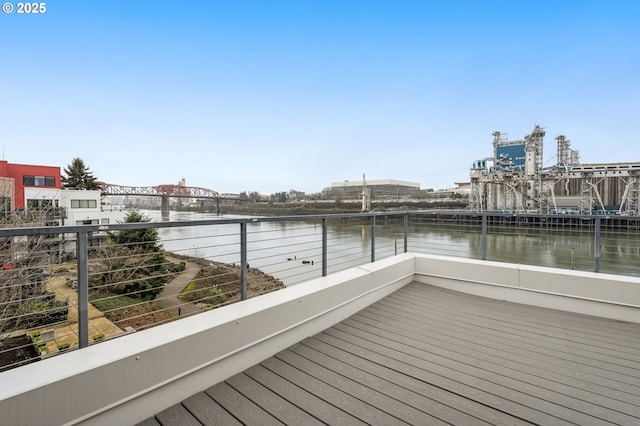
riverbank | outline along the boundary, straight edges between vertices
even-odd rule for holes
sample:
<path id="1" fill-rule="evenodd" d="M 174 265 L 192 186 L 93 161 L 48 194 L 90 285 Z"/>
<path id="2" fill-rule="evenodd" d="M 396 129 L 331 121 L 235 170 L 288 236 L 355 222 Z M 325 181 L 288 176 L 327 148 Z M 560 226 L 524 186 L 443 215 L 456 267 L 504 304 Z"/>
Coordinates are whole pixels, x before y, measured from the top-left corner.
<path id="1" fill-rule="evenodd" d="M 600 217 L 602 229 L 618 230 L 640 232 L 640 216 L 584 214 L 544 214 L 531 212 L 489 211 L 481 213 L 469 211 L 465 203 L 456 200 L 438 202 L 424 201 L 400 201 L 373 203 L 372 208 L 372 213 L 430 211 L 429 216 L 422 222 L 468 224 L 481 225 L 484 215 L 489 226 L 525 226 L 541 228 L 572 229 L 592 230 L 595 226 L 596 219 Z M 287 216 L 306 215 L 347 214 L 360 213 L 361 204 L 354 202 L 312 202 L 268 203 L 251 203 L 225 206 L 222 213 L 252 216 Z"/>
<path id="2" fill-rule="evenodd" d="M 250 202 L 225 205 L 221 206 L 222 214 L 231 214 L 261 216 L 315 215 L 322 214 L 353 213 L 360 213 L 362 208 L 361 201 L 319 200 L 312 200 L 308 201 L 302 201 L 281 203 L 265 202 L 250 203 Z M 448 200 L 413 200 L 379 201 L 372 202 L 371 208 L 373 212 L 405 211 L 443 209 L 459 210 L 467 207 L 467 200 L 446 199 Z M 186 210 L 204 212 L 206 208 L 183 209 Z"/>

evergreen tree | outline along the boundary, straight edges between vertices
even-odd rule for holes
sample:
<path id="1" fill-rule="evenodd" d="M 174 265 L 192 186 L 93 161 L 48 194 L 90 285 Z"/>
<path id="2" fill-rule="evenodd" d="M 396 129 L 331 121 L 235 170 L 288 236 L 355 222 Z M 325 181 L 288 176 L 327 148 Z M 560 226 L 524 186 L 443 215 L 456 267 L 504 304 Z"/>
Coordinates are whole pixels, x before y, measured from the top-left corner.
<path id="1" fill-rule="evenodd" d="M 116 232 L 110 234 L 112 241 L 118 245 L 122 245 L 130 249 L 142 248 L 146 252 L 158 252 L 162 251 L 162 246 L 159 242 L 160 239 L 157 228 L 150 227 L 141 229 L 129 229 Z M 149 217 L 135 209 L 130 209 L 124 219 L 124 223 L 144 223 L 152 221 Z"/>
<path id="2" fill-rule="evenodd" d="M 91 190 L 100 189 L 99 185 L 96 183 L 96 179 L 85 164 L 83 160 L 76 157 L 72 161 L 64 170 L 65 175 L 61 177 L 64 188 L 81 189 Z"/>
<path id="3" fill-rule="evenodd" d="M 128 229 L 109 233 L 112 245 L 105 247 L 105 251 L 112 251 L 107 257 L 111 264 L 100 280 L 102 284 L 107 284 L 111 291 L 133 297 L 143 298 L 147 300 L 152 299 L 162 291 L 167 281 L 167 272 L 165 256 L 157 229 L 151 227 L 139 229 Z M 151 222 L 151 218 L 134 209 L 129 211 L 125 219 L 125 223 Z M 127 278 L 121 276 L 123 271 Z"/>

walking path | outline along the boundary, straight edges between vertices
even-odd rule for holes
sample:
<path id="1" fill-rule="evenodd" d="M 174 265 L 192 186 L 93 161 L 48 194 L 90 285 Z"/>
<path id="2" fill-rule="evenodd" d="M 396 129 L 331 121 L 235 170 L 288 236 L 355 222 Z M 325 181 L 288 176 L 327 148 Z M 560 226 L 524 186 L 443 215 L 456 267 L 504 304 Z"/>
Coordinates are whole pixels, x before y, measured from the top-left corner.
<path id="1" fill-rule="evenodd" d="M 71 287 L 67 285 L 65 276 L 57 276 L 47 282 L 46 287 L 47 291 L 53 292 L 57 300 L 68 300 L 68 311 L 67 324 L 50 327 L 44 327 L 41 331 L 50 330 L 54 330 L 53 339 L 48 341 L 47 347 L 50 353 L 57 351 L 58 345 L 68 343 L 72 346 L 78 343 L 78 300 L 77 289 Z M 104 339 L 124 334 L 125 332 L 106 318 L 103 313 L 91 304 L 88 307 L 89 323 L 89 336 L 91 341 L 93 336 L 104 334 Z"/>
<path id="2" fill-rule="evenodd" d="M 185 269 L 179 275 L 166 285 L 159 298 L 155 298 L 154 302 L 173 316 L 190 315 L 202 312 L 202 311 L 189 302 L 182 301 L 178 297 L 182 291 L 189 283 L 195 279 L 201 268 L 198 264 L 173 257 L 169 255 L 164 256 L 168 262 L 176 263 L 185 262 Z"/>
<path id="3" fill-rule="evenodd" d="M 49 280 L 46 285 L 47 291 L 53 292 L 58 300 L 68 300 L 68 313 L 67 324 L 50 327 L 44 327 L 41 331 L 53 330 L 53 338 L 48 341 L 47 347 L 50 353 L 56 352 L 60 344 L 68 343 L 72 346 L 78 344 L 78 299 L 77 290 L 67 285 L 67 276 L 58 276 Z M 169 283 L 165 287 L 160 297 L 154 300 L 156 304 L 174 317 L 196 314 L 202 311 L 190 303 L 182 301 L 178 297 L 183 289 L 196 277 L 200 270 L 200 266 L 193 262 L 185 261 L 185 270 Z M 89 336 L 91 341 L 93 336 L 103 334 L 105 339 L 121 335 L 128 331 L 121 329 L 106 318 L 102 312 L 90 303 L 88 307 L 89 323 Z M 183 260 L 170 256 L 166 256 L 167 261 L 180 264 Z"/>

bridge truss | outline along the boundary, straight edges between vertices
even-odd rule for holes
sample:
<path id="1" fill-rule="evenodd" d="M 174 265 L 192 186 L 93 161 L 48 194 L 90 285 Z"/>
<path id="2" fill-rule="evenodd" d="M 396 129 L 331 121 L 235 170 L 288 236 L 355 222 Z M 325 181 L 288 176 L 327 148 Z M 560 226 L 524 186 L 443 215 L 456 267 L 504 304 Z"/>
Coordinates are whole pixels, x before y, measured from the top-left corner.
<path id="1" fill-rule="evenodd" d="M 102 182 L 97 182 L 101 189 L 104 195 L 123 196 L 127 195 L 140 196 L 159 196 L 165 198 L 171 197 L 205 199 L 215 199 L 240 200 L 243 198 L 238 194 L 220 193 L 214 190 L 198 187 L 192 187 L 172 184 L 168 184 L 146 187 L 127 186 L 110 184 Z"/>

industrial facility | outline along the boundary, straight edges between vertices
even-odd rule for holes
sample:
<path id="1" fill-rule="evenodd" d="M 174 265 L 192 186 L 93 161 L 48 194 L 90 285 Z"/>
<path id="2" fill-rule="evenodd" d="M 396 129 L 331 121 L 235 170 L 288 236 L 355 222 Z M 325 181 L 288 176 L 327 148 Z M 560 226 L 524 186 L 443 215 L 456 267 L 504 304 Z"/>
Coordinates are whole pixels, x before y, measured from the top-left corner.
<path id="1" fill-rule="evenodd" d="M 329 187 L 322 190 L 323 197 L 328 199 L 331 198 L 341 197 L 346 199 L 361 198 L 364 188 L 370 192 L 370 196 L 377 199 L 395 199 L 403 197 L 410 197 L 414 196 L 420 192 L 420 184 L 418 183 L 391 179 L 377 180 L 371 180 L 367 182 L 363 177 L 363 181 L 353 181 L 335 182 Z"/>
<path id="2" fill-rule="evenodd" d="M 495 130 L 493 134 L 493 156 L 475 161 L 470 172 L 470 210 L 478 212 L 488 211 L 542 213 L 640 215 L 640 162 L 589 164 L 580 164 L 579 152 L 571 148 L 570 140 L 563 135 L 556 136 L 556 165 L 546 166 L 543 162 L 543 141 L 546 131 L 537 124 L 532 132 L 521 140 L 509 141 L 507 135 Z"/>

